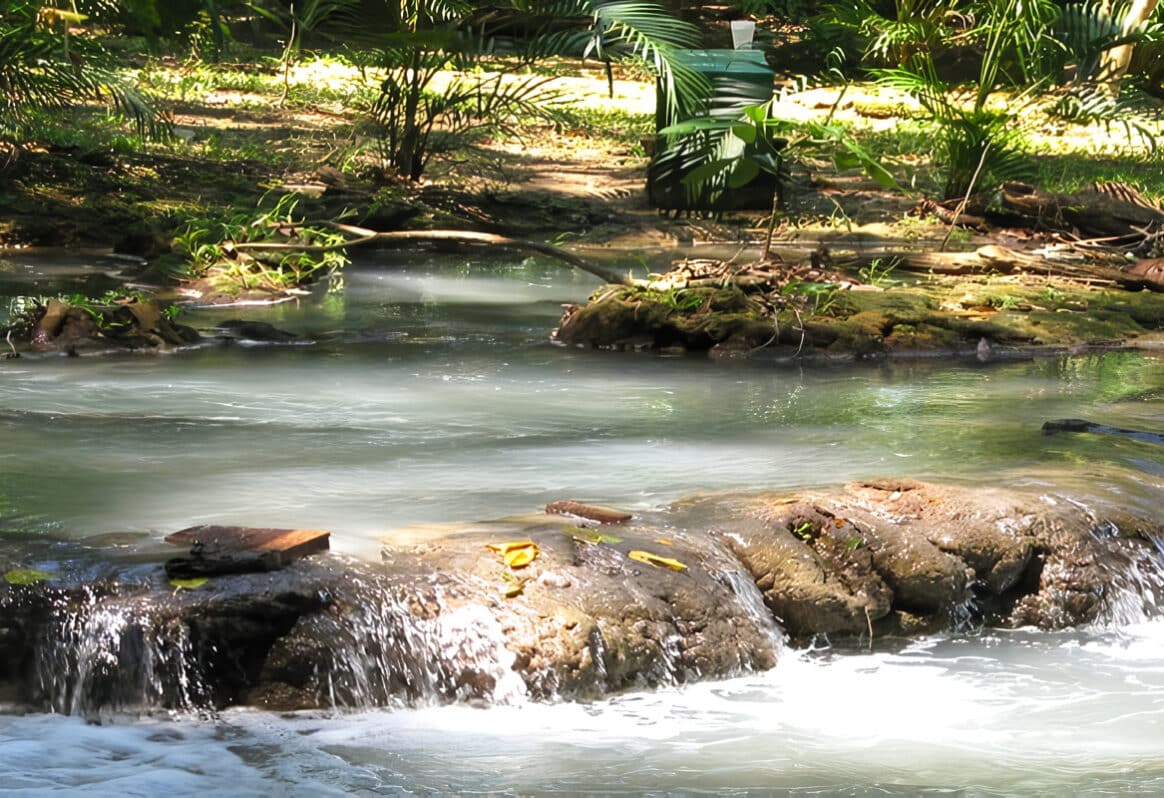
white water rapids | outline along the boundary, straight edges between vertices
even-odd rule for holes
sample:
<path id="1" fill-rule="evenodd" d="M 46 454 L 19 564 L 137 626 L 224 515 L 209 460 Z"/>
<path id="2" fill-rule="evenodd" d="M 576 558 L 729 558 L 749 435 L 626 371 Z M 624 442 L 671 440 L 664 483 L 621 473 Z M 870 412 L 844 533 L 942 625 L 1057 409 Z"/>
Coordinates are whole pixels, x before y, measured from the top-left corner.
<path id="1" fill-rule="evenodd" d="M 250 710 L 231 710 L 214 719 L 196 718 L 129 720 L 106 726 L 88 726 L 74 717 L 0 718 L 0 789 L 37 794 L 53 788 L 108 794 L 344 795 L 592 793 L 678 795 L 706 794 L 945 795 L 1158 794 L 1164 787 L 1164 764 L 1159 754 L 1164 712 L 1164 624 L 1147 624 L 1103 634 L 1016 632 L 934 638 L 883 651 L 790 652 L 772 672 L 671 690 L 630 694 L 591 704 L 521 705 L 478 709 L 460 706 L 334 715 L 277 716 Z"/>
<path id="2" fill-rule="evenodd" d="M 215 348 L 160 357 L 34 358 L 0 363 L 0 535 L 14 545 L 29 536 L 157 538 L 195 522 L 329 527 L 336 550 L 374 557 L 378 533 L 402 524 L 490 518 L 535 510 L 549 500 L 573 498 L 642 510 L 699 490 L 796 486 L 894 474 L 1070 493 L 1086 504 L 1123 506 L 1160 521 L 1164 494 L 1164 450 L 1151 444 L 1108 436 L 1039 433 L 1049 418 L 1081 417 L 1118 427 L 1159 431 L 1164 427 L 1164 357 L 1124 353 L 985 365 L 917 363 L 798 369 L 677 357 L 566 351 L 544 342 L 562 301 L 582 299 L 590 281 L 527 263 L 490 273 L 482 263 L 366 263 L 347 274 L 347 292 L 296 308 L 215 310 L 188 314 L 186 321 L 205 328 L 230 317 L 261 318 L 317 341 L 303 346 Z M 1128 615 L 1118 627 L 1050 634 L 1030 630 L 953 633 L 909 643 L 879 640 L 873 649 L 788 651 L 771 672 L 578 704 L 453 707 L 286 716 L 236 708 L 214 716 L 120 718 L 99 727 L 67 715 L 0 715 L 0 793 L 39 795 L 52 790 L 104 795 L 331 795 L 584 793 L 866 795 L 1159 794 L 1164 783 L 1164 623 Z M 91 262 L 55 264 L 12 256 L 0 270 L 0 295 L 55 292 L 102 268 Z"/>

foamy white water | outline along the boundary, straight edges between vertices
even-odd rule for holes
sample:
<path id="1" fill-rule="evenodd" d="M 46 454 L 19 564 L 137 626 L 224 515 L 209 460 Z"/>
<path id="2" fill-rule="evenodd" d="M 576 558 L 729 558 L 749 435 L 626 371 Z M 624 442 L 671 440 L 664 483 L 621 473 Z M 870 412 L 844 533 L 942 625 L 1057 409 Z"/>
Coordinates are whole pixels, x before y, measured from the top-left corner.
<path id="1" fill-rule="evenodd" d="M 969 795 L 1026 794 L 1150 794 L 1164 787 L 1164 762 L 1158 757 L 1164 713 L 1164 624 L 1149 623 L 1116 632 L 1042 633 L 1031 631 L 932 638 L 885 650 L 790 652 L 771 672 L 668 690 L 625 695 L 589 704 L 519 705 L 481 709 L 459 706 L 335 715 L 279 715 L 234 709 L 213 720 L 195 717 L 122 721 L 98 728 L 61 715 L 0 718 L 0 784 L 33 794 L 50 789 L 141 795 L 224 791 L 230 794 L 634 793 L 673 794 L 705 793 L 908 795 L 923 792 Z"/>

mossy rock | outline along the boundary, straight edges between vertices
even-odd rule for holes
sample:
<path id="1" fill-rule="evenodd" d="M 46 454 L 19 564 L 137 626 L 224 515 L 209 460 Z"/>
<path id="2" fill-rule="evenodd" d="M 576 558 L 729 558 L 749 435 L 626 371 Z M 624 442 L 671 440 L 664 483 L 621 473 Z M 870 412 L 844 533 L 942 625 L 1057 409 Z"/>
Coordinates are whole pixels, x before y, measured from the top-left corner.
<path id="1" fill-rule="evenodd" d="M 871 357 L 914 352 L 964 353 L 975 350 L 982 340 L 1008 348 L 1052 348 L 1120 342 L 1129 346 L 1164 327 L 1164 293 L 1123 292 L 1060 281 L 1052 284 L 1028 275 L 1023 281 L 996 278 L 942 279 L 877 291 L 840 291 L 826 313 L 784 307 L 775 319 L 739 285 L 707 286 L 667 291 L 607 286 L 597 292 L 588 306 L 568 312 L 556 336 L 565 343 L 610 348 L 679 346 L 694 350 L 709 349 L 730 340 L 741 351 L 772 344 L 792 345 L 800 352 Z"/>
<path id="2" fill-rule="evenodd" d="M 703 287 L 662 292 L 643 288 L 603 289 L 593 295 L 590 303 L 567 314 L 554 336 L 563 343 L 604 348 L 661 348 L 677 346 L 695 350 L 705 350 L 729 339 L 760 342 L 772 336 L 774 322 L 758 311 L 750 309 L 747 295 L 737 285 L 720 288 Z"/>
<path id="3" fill-rule="evenodd" d="M 922 352 L 952 350 L 958 348 L 964 341 L 961 335 L 950 329 L 926 323 L 916 325 L 906 324 L 895 325 L 890 334 L 885 337 L 884 344 L 889 350 L 897 352 L 908 351 Z"/>

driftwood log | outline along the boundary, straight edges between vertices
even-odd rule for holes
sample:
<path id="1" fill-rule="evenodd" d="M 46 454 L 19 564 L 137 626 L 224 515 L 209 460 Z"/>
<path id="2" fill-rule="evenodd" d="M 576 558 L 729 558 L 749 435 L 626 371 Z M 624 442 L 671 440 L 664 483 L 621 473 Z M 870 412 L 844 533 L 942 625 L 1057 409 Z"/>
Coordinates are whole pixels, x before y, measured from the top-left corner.
<path id="1" fill-rule="evenodd" d="M 1001 274 L 1028 273 L 1063 277 L 1095 283 L 1108 283 L 1129 290 L 1149 290 L 1164 293 L 1164 259 L 1149 259 L 1138 262 L 1129 269 L 1117 268 L 1115 259 L 1105 261 L 1051 258 L 1017 251 L 997 245 L 986 245 L 972 252 L 936 252 L 880 251 L 877 257 L 894 259 L 897 268 L 915 272 L 949 275 Z M 838 265 L 848 265 L 843 259 L 838 259 Z"/>
<path id="2" fill-rule="evenodd" d="M 1164 445 L 1164 434 L 1135 430 L 1129 430 L 1092 422 L 1082 419 L 1058 419 L 1045 422 L 1042 427 L 1044 434 L 1049 435 L 1059 432 L 1072 432 L 1113 435 L 1125 437 L 1143 442 Z"/>
<path id="3" fill-rule="evenodd" d="M 420 241 L 433 241 L 457 243 L 464 245 L 481 244 L 505 248 L 529 250 L 553 257 L 597 277 L 610 284 L 630 285 L 635 283 L 625 274 L 603 267 L 562 248 L 542 242 L 513 238 L 491 233 L 457 230 L 415 230 L 380 232 L 351 225 L 330 222 L 326 225 L 353 237 L 337 244 L 320 245 L 304 244 L 288 242 L 241 242 L 232 244 L 233 250 L 288 251 L 323 253 L 373 243 L 387 244 Z"/>
<path id="4" fill-rule="evenodd" d="M 950 225 L 956 222 L 975 227 L 1019 227 L 1068 233 L 1116 247 L 1145 251 L 1164 237 L 1164 210 L 1124 183 L 1095 183 L 1080 191 L 1068 194 L 1045 192 L 1023 183 L 1007 182 L 997 194 L 979 194 L 971 196 L 959 214 L 957 209 L 958 201 L 931 205 L 926 208 Z"/>
<path id="5" fill-rule="evenodd" d="M 164 566 L 170 578 L 184 578 L 279 570 L 302 558 L 328 550 L 330 531 L 310 529 L 287 529 L 210 525 L 200 525 L 181 530 L 166 536 L 165 541 L 174 545 L 190 546 L 190 556 L 170 558 Z"/>

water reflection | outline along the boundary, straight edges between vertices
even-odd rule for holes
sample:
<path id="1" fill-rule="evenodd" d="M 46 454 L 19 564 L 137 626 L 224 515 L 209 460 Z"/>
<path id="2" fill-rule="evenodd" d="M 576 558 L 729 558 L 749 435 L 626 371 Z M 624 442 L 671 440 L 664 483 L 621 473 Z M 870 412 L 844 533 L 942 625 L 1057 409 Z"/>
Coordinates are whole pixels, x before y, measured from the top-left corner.
<path id="1" fill-rule="evenodd" d="M 0 386 L 0 420 L 6 440 L 0 463 L 12 516 L 49 516 L 77 536 L 118 530 L 160 533 L 201 521 L 322 526 L 335 530 L 337 545 L 354 550 L 371 545 L 378 533 L 395 525 L 511 514 L 564 496 L 647 508 L 696 490 L 790 486 L 899 474 L 995 484 L 1033 473 L 1101 497 L 1117 496 L 1142 512 L 1158 513 L 1162 453 L 1150 444 L 1098 435 L 1041 435 L 1041 423 L 1048 418 L 1083 417 L 1120 427 L 1159 429 L 1163 415 L 1164 358 L 1127 352 L 1001 364 L 913 362 L 815 369 L 713 363 L 705 360 L 563 350 L 546 342 L 561 302 L 584 298 L 592 283 L 553 267 L 515 266 L 500 277 L 430 257 L 424 262 L 372 264 L 349 272 L 346 292 L 267 309 L 216 309 L 191 312 L 186 320 L 208 330 L 230 317 L 259 318 L 317 341 L 310 347 L 215 347 L 163 357 L 47 358 L 4 362 Z"/>

